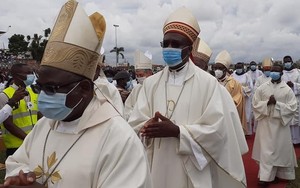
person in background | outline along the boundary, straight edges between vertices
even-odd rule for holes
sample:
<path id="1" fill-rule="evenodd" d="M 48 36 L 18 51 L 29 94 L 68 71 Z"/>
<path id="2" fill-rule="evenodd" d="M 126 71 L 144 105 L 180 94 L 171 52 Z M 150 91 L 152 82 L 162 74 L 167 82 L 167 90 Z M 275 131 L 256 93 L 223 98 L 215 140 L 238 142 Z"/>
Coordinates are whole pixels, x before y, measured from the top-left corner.
<path id="1" fill-rule="evenodd" d="M 266 59 L 265 57 L 263 61 L 262 62 L 262 69 L 263 75 L 259 76 L 256 81 L 254 87 L 254 91 L 261 85 L 266 82 L 270 80 L 271 80 L 270 75 L 271 68 L 273 64 L 272 58 L 268 57 Z"/>
<path id="2" fill-rule="evenodd" d="M 232 101 L 226 101 L 222 99 L 223 93 L 222 86 L 210 74 L 199 68 L 189 59 L 192 51 L 192 46 L 200 31 L 197 19 L 193 15 L 187 8 L 181 7 L 169 15 L 163 27 L 163 33 L 162 52 L 164 60 L 167 65 L 163 70 L 144 80 L 139 96 L 128 122 L 140 136 L 145 146 L 150 164 L 151 173 L 154 187 L 159 188 L 190 188 L 203 187 L 207 188 L 220 187 L 229 187 L 234 188 L 246 186 L 246 179 L 241 154 L 240 146 L 236 134 L 241 135 L 246 142 L 241 128 L 237 133 L 231 120 L 231 113 L 227 110 L 234 105 Z M 236 111 L 232 112 L 237 115 Z"/>
<path id="3" fill-rule="evenodd" d="M 130 93 L 129 88 L 131 87 L 131 83 L 130 74 L 126 71 L 120 71 L 114 76 L 113 80 L 116 80 L 116 86 L 121 96 L 123 102 L 124 104 L 126 100 Z"/>
<path id="4" fill-rule="evenodd" d="M 152 75 L 153 75 L 152 66 L 152 60 L 143 53 L 140 51 L 139 50 L 135 51 L 134 61 L 135 63 L 135 75 L 138 82 L 138 85 L 135 86 L 128 97 L 125 102 L 124 115 L 125 120 L 128 120 L 138 98 L 140 90 L 141 90 L 143 82 L 146 78 Z"/>
<path id="5" fill-rule="evenodd" d="M 238 81 L 242 86 L 242 89 L 245 100 L 245 109 L 247 124 L 247 130 L 246 135 L 252 135 L 253 131 L 252 124 L 252 98 L 253 86 L 253 82 L 251 78 L 245 71 L 244 67 L 244 63 L 240 62 L 239 61 L 236 65 L 235 63 L 235 70 L 232 75 L 234 79 Z"/>
<path id="6" fill-rule="evenodd" d="M 104 36 L 106 25 L 104 18 L 101 14 L 96 12 L 88 16 L 78 2 L 71 0 L 63 6 L 48 41 L 38 74 L 36 89 L 40 91 L 38 102 L 40 110 L 44 116 L 37 124 L 14 155 L 10 156 L 6 161 L 6 178 L 3 187 L 19 187 L 54 188 L 60 187 L 67 188 L 115 188 L 119 187 L 126 188 L 152 188 L 150 173 L 143 147 L 138 137 L 128 124 L 105 98 L 101 96 L 95 96 L 93 80 L 100 55 L 99 52 Z"/>
<path id="7" fill-rule="evenodd" d="M 286 82 L 286 83 L 293 91 L 298 101 L 298 107 L 294 117 L 291 122 L 290 127 L 291 128 L 292 140 L 293 144 L 299 144 L 300 142 L 300 112 L 299 108 L 300 98 L 300 73 L 299 69 L 296 68 L 292 58 L 291 56 L 285 56 L 283 59 L 284 71 L 283 69 L 282 81 Z"/>
<path id="8" fill-rule="evenodd" d="M 32 129 L 41 115 L 38 116 L 38 108 L 37 101 L 38 95 L 32 91 L 30 86 L 34 80 L 34 76 L 32 68 L 28 64 L 16 63 L 11 68 L 11 73 L 13 80 L 13 84 L 4 90 L 3 89 L 3 93 L 0 93 L 0 108 L 3 108 L 4 106 L 14 94 L 18 88 L 24 88 L 27 94 L 24 98 L 19 101 L 17 106 L 13 110 L 11 115 L 1 125 L 3 136 L 3 140 L 6 147 L 6 153 L 7 157 L 15 152 L 20 146 L 27 135 Z"/>
<path id="9" fill-rule="evenodd" d="M 195 64 L 197 66 L 205 71 L 208 71 L 208 65 L 210 58 L 212 54 L 212 50 L 210 48 L 205 42 L 204 40 L 197 37 L 196 41 L 193 44 L 192 56 L 191 57 L 192 60 Z"/>
<path id="10" fill-rule="evenodd" d="M 112 105 L 120 114 L 122 116 L 123 116 L 124 106 L 122 99 L 118 90 L 113 84 L 109 82 L 104 73 L 102 69 L 103 65 L 102 58 L 103 60 L 103 56 L 101 55 L 97 65 L 95 76 L 94 75 L 95 92 L 98 97 L 98 95 L 102 96 L 103 95 Z"/>
<path id="11" fill-rule="evenodd" d="M 257 64 L 255 61 L 251 61 L 249 65 L 249 71 L 247 71 L 247 74 L 251 77 L 253 84 L 254 86 L 256 82 L 256 81 L 259 76 L 263 75 L 263 72 L 262 71 L 258 69 Z"/>
<path id="12" fill-rule="evenodd" d="M 297 109 L 297 100 L 291 88 L 281 79 L 282 75 L 282 67 L 278 64 L 273 64 L 270 75 L 271 80 L 266 82 L 256 89 L 253 99 L 253 112 L 258 123 L 253 147 L 252 158 L 258 162 L 259 162 L 259 185 L 266 186 L 271 182 L 275 180 L 275 176 L 281 179 L 291 180 L 295 179 L 295 168 L 297 165 L 296 157 L 291 137 L 290 128 L 289 128 L 291 120 L 292 120 Z"/>
<path id="13" fill-rule="evenodd" d="M 215 64 L 213 65 L 213 69 L 215 76 L 220 84 L 225 87 L 230 94 L 232 98 L 237 109 L 244 132 L 246 135 L 247 129 L 247 124 L 245 110 L 245 101 L 242 89 L 242 85 L 231 76 L 228 72 L 230 66 L 232 62 L 232 60 L 230 55 L 226 50 L 222 50 L 216 57 L 215 60 Z"/>

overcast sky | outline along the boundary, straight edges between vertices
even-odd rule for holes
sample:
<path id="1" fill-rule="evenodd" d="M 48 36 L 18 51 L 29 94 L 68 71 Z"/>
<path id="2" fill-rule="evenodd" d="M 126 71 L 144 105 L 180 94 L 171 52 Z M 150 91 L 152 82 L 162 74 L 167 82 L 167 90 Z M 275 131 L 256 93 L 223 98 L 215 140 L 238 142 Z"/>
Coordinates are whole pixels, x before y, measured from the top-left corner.
<path id="1" fill-rule="evenodd" d="M 199 0 L 79 0 L 79 2 L 89 15 L 97 11 L 105 16 L 107 27 L 103 46 L 104 48 L 108 63 L 115 64 L 115 54 L 108 53 L 115 45 L 115 29 L 114 24 L 120 25 L 117 29 L 117 37 L 118 45 L 125 48 L 124 56 L 131 63 L 133 63 L 133 54 L 136 49 L 143 51 L 150 51 L 153 56 L 153 62 L 156 64 L 163 64 L 160 45 L 163 36 L 162 29 L 165 20 L 170 13 L 179 7 L 184 5 L 191 10 L 198 20 L 201 30 L 200 37 L 207 42 L 213 51 L 211 62 L 213 62 L 216 56 L 221 50 L 226 49 L 231 55 L 234 63 L 239 61 L 250 62 L 251 60 L 260 61 L 267 56 L 273 57 L 276 60 L 281 60 L 283 56 L 288 54 L 292 56 L 294 60 L 300 59 L 300 10 L 300 0 L 295 0 Z M 8 32 L 0 37 L 0 48 L 7 47 L 8 38 L 14 34 L 33 35 L 34 33 L 43 34 L 43 29 L 52 28 L 61 7 L 67 0 L 1 0 L 0 13 L 0 30 L 6 30 L 9 25 L 12 25 Z"/>

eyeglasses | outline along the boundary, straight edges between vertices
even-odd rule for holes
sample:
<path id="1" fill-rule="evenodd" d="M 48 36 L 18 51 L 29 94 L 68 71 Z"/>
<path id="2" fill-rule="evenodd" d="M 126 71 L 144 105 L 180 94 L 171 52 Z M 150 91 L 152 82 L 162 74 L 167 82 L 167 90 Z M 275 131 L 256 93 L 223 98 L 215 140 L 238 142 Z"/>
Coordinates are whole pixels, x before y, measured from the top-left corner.
<path id="1" fill-rule="evenodd" d="M 31 86 L 31 87 L 33 91 L 34 92 L 38 94 L 40 94 L 41 90 L 42 90 L 48 95 L 52 95 L 56 94 L 58 89 L 69 86 L 69 85 L 80 82 L 83 80 L 78 80 L 76 81 L 62 85 L 58 86 L 48 85 L 42 85 L 37 82 L 36 84 L 32 85 Z"/>
<path id="2" fill-rule="evenodd" d="M 161 40 L 160 45 L 162 48 L 166 48 L 170 46 L 173 48 L 181 48 L 181 44 L 179 42 L 175 41 L 171 41 L 165 40 L 167 41 L 162 41 Z"/>

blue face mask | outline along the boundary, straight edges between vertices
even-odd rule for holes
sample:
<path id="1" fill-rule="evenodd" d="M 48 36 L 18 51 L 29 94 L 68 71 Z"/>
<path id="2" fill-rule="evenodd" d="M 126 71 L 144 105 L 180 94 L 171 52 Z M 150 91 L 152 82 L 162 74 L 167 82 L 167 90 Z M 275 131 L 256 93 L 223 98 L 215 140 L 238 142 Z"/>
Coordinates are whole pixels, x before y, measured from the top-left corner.
<path id="1" fill-rule="evenodd" d="M 253 72 L 254 71 L 256 70 L 256 65 L 251 65 L 250 68 Z"/>
<path id="2" fill-rule="evenodd" d="M 125 89 L 128 90 L 131 86 L 131 81 L 128 81 L 126 84 Z"/>
<path id="3" fill-rule="evenodd" d="M 286 62 L 285 64 L 284 62 L 284 67 L 287 69 L 291 69 L 292 67 L 292 62 Z"/>
<path id="4" fill-rule="evenodd" d="M 182 62 L 182 58 L 181 53 L 182 55 L 182 49 L 178 48 L 163 48 L 163 58 L 166 63 L 169 67 L 173 67 L 180 64 Z"/>
<path id="5" fill-rule="evenodd" d="M 243 73 L 243 69 L 236 69 L 236 73 L 238 74 L 242 74 Z"/>
<path id="6" fill-rule="evenodd" d="M 274 82 L 275 81 L 276 81 L 280 79 L 281 77 L 281 73 L 279 72 L 270 72 L 270 76 Z"/>
<path id="7" fill-rule="evenodd" d="M 26 80 L 25 79 L 24 83 L 26 86 L 32 85 L 36 78 L 34 74 L 28 74 Z"/>
<path id="8" fill-rule="evenodd" d="M 270 71 L 264 71 L 264 75 L 267 77 L 271 76 L 270 75 Z"/>
<path id="9" fill-rule="evenodd" d="M 111 77 L 107 77 L 107 79 L 111 84 L 113 82 L 113 78 Z"/>
<path id="10" fill-rule="evenodd" d="M 48 95 L 42 90 L 39 95 L 38 100 L 38 107 L 40 112 L 46 117 L 50 119 L 57 120 L 63 120 L 68 117 L 69 114 L 79 105 L 82 100 L 82 99 L 72 108 L 70 108 L 65 105 L 66 101 L 67 95 L 75 89 L 79 83 L 74 87 L 74 88 L 67 93 L 56 93 L 53 95 Z"/>

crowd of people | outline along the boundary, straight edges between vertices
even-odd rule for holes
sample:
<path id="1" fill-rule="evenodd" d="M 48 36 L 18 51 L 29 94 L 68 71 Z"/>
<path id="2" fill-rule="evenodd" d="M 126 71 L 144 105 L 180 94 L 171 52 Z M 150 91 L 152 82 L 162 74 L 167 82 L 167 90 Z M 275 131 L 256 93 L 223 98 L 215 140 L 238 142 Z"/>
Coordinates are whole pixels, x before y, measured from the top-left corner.
<path id="1" fill-rule="evenodd" d="M 273 63 L 271 58 L 263 59 L 261 71 L 253 60 L 248 67 L 240 61 L 234 65 L 234 72 L 230 69 L 232 62 L 231 55 L 225 49 L 218 54 L 210 71 L 208 64 L 213 51 L 200 37 L 200 28 L 197 20 L 187 8 L 181 7 L 168 16 L 163 27 L 162 55 L 167 67 L 153 74 L 151 58 L 139 50 L 134 53 L 135 72 L 106 70 L 103 66 L 100 50 L 104 38 L 106 27 L 105 19 L 98 11 L 88 17 L 76 0 L 70 0 L 62 7 L 49 39 L 39 69 L 35 70 L 26 64 L 16 63 L 10 69 L 11 80 L 0 92 L 0 117 L 3 141 L 6 147 L 6 175 L 4 184 L 0 187 L 10 187 L 19 186 L 31 188 L 85 187 L 98 188 L 216 188 L 227 187 L 234 188 L 247 187 L 245 171 L 242 157 L 249 149 L 246 140 L 249 135 L 255 134 L 252 158 L 259 164 L 258 185 L 264 187 L 277 179 L 294 180 L 297 163 L 293 144 L 300 144 L 299 113 L 300 71 L 296 68 L 291 56 L 284 56 L 282 64 Z"/>

